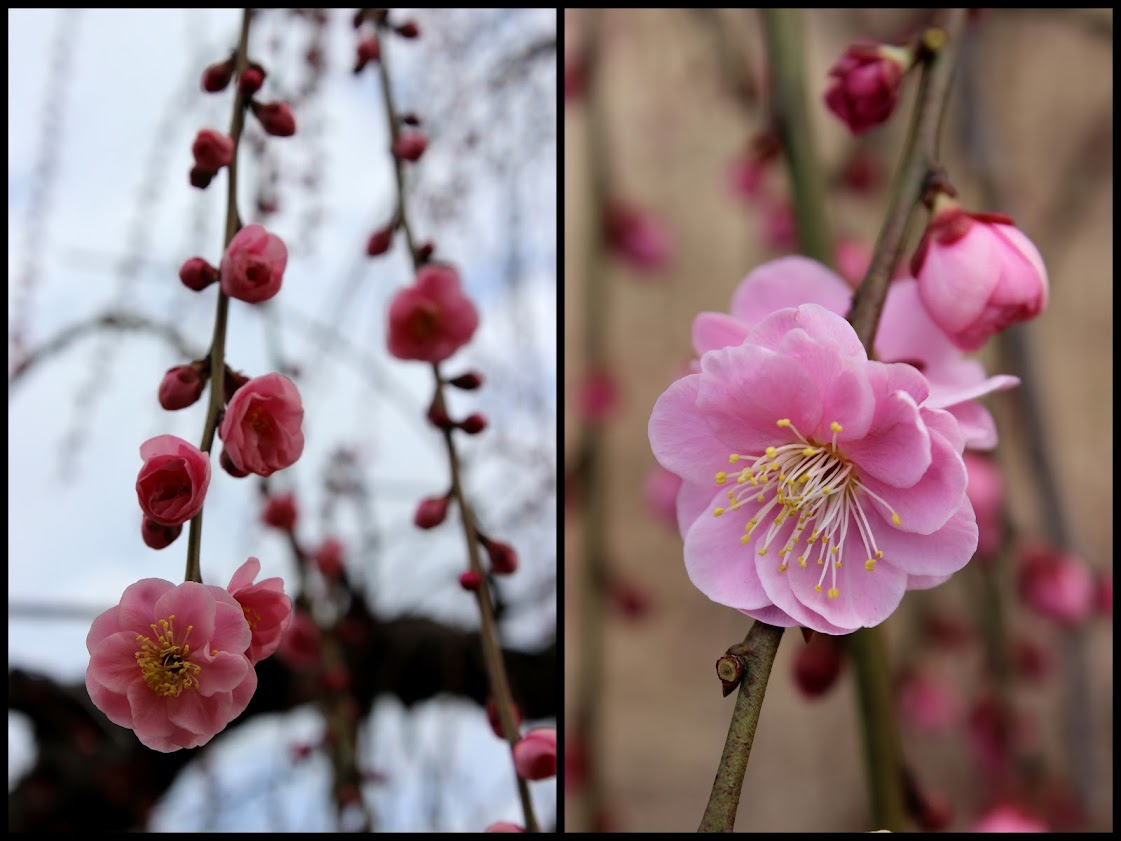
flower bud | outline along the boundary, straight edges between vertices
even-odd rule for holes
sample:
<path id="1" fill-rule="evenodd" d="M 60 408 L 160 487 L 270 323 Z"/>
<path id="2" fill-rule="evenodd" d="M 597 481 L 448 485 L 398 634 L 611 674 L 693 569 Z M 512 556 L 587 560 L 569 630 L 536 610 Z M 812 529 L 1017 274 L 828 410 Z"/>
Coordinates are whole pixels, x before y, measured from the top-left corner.
<path id="1" fill-rule="evenodd" d="M 492 574 L 500 575 L 509 575 L 516 571 L 518 563 L 517 552 L 508 544 L 503 542 L 490 540 L 489 538 L 481 538 L 481 542 L 489 555 Z"/>
<path id="2" fill-rule="evenodd" d="M 428 420 L 435 428 L 445 431 L 452 429 L 454 425 L 445 411 L 434 403 L 429 408 L 427 415 Z"/>
<path id="3" fill-rule="evenodd" d="M 194 257 L 187 260 L 180 268 L 179 277 L 184 286 L 194 291 L 201 291 L 210 285 L 218 281 L 220 276 L 218 269 L 199 257 Z"/>
<path id="4" fill-rule="evenodd" d="M 356 55 L 356 61 L 354 72 L 359 73 L 368 63 L 380 61 L 380 42 L 376 35 L 372 35 L 365 38 L 357 44 Z"/>
<path id="5" fill-rule="evenodd" d="M 192 153 L 194 157 L 196 168 L 207 171 L 216 172 L 223 167 L 228 166 L 232 160 L 235 146 L 234 141 L 227 135 L 212 129 L 204 129 L 199 131 L 192 146 Z"/>
<path id="6" fill-rule="evenodd" d="M 903 76 L 914 62 L 914 54 L 910 49 L 877 44 L 852 45 L 828 73 L 835 80 L 825 94 L 825 103 L 849 128 L 855 134 L 861 134 L 886 121 L 893 111 L 898 99 Z"/>
<path id="7" fill-rule="evenodd" d="M 478 434 L 486 428 L 487 423 L 484 415 L 480 413 L 473 413 L 459 422 L 458 427 L 467 434 Z"/>
<path id="8" fill-rule="evenodd" d="M 394 230 L 394 226 L 387 226 L 374 231 L 371 235 L 367 243 L 366 251 L 367 255 L 372 257 L 386 253 L 392 245 Z"/>
<path id="9" fill-rule="evenodd" d="M 454 378 L 447 380 L 448 384 L 460 389 L 467 390 L 473 390 L 478 388 L 483 384 L 484 380 L 482 373 L 473 371 L 469 371 Z"/>
<path id="10" fill-rule="evenodd" d="M 160 404 L 164 409 L 172 411 L 188 407 L 196 402 L 204 390 L 208 377 L 203 364 L 196 362 L 189 365 L 178 366 L 168 369 L 159 385 L 158 396 Z"/>
<path id="11" fill-rule="evenodd" d="M 962 715 L 961 703 L 951 687 L 931 674 L 919 672 L 912 672 L 904 677 L 898 689 L 898 701 L 902 719 L 908 724 L 919 730 L 934 734 L 946 732 L 955 725 Z"/>
<path id="12" fill-rule="evenodd" d="M 288 493 L 268 497 L 262 515 L 263 523 L 274 528 L 290 533 L 294 528 L 298 515 L 298 511 L 294 494 Z"/>
<path id="13" fill-rule="evenodd" d="M 931 318 L 961 350 L 972 351 L 979 350 L 990 336 L 1015 324 L 1038 316 L 1046 306 L 1048 298 L 1047 274 L 1040 253 L 1027 237 L 1015 227 L 1009 217 L 997 214 L 968 213 L 947 196 L 940 194 L 935 201 L 932 219 L 911 262 L 912 272 L 918 281 L 921 300 Z"/>
<path id="14" fill-rule="evenodd" d="M 794 662 L 794 672 L 795 682 L 800 691 L 808 698 L 817 698 L 823 696 L 835 685 L 844 665 L 843 652 L 835 637 L 824 634 L 815 634 L 812 640 L 797 650 Z"/>
<path id="15" fill-rule="evenodd" d="M 283 102 L 263 103 L 252 102 L 251 108 L 264 130 L 271 135 L 281 137 L 293 136 L 296 130 L 296 125 L 293 112 L 288 104 Z"/>
<path id="16" fill-rule="evenodd" d="M 1040 547 L 1031 547 L 1024 550 L 1018 573 L 1018 586 L 1020 595 L 1026 605 L 1038 614 L 1069 628 L 1076 627 L 1088 618 L 1093 608 L 1094 582 L 1092 573 L 1085 561 L 1074 555 Z"/>
<path id="17" fill-rule="evenodd" d="M 252 65 L 243 72 L 239 80 L 239 90 L 244 97 L 248 98 L 253 96 L 261 87 L 267 74 L 261 66 L 257 65 Z"/>
<path id="18" fill-rule="evenodd" d="M 424 498 L 420 503 L 415 513 L 414 520 L 416 526 L 423 529 L 430 529 L 441 524 L 445 520 L 448 510 L 450 500 L 449 496 Z"/>
<path id="19" fill-rule="evenodd" d="M 409 20 L 396 27 L 395 30 L 401 37 L 408 39 L 414 39 L 418 37 L 420 33 L 419 25 L 414 21 Z"/>
<path id="20" fill-rule="evenodd" d="M 320 573 L 326 578 L 330 580 L 338 579 L 344 572 L 343 556 L 344 550 L 343 543 L 332 536 L 324 540 L 313 556 L 313 560 Z"/>
<path id="21" fill-rule="evenodd" d="M 281 239 L 258 224 L 250 224 L 241 229 L 231 240 L 224 253 L 220 268 L 222 290 L 226 295 L 248 303 L 259 303 L 270 299 L 279 292 L 287 262 L 287 248 Z"/>
<path id="22" fill-rule="evenodd" d="M 526 780 L 542 780 L 556 776 L 556 728 L 541 728 L 528 731 L 513 747 L 513 757 L 516 771 L 519 777 Z"/>
<path id="23" fill-rule="evenodd" d="M 435 247 L 432 242 L 424 242 L 416 250 L 416 259 L 419 264 L 425 264 L 429 262 L 434 252 Z"/>
<path id="24" fill-rule="evenodd" d="M 458 579 L 460 586 L 465 590 L 470 591 L 474 591 L 478 590 L 482 582 L 482 578 L 479 573 L 474 570 L 467 570 L 460 574 Z"/>
<path id="25" fill-rule="evenodd" d="M 232 59 L 210 65 L 204 70 L 201 83 L 202 89 L 207 92 L 214 93 L 224 90 L 231 80 L 234 70 L 234 63 Z"/>
<path id="26" fill-rule="evenodd" d="M 610 205 L 606 213 L 607 241 L 613 252 L 634 269 L 649 272 L 665 268 L 672 256 L 673 246 L 670 232 L 663 222 L 652 215 L 631 206 L 616 202 Z"/>
<path id="27" fill-rule="evenodd" d="M 421 131 L 402 131 L 393 145 L 392 152 L 397 159 L 415 162 L 420 159 L 427 147 L 427 138 Z"/>
<path id="28" fill-rule="evenodd" d="M 145 515 L 142 521 L 141 535 L 144 543 L 151 548 L 157 550 L 165 548 L 175 541 L 182 532 L 182 524 L 171 526 L 160 524 Z"/>

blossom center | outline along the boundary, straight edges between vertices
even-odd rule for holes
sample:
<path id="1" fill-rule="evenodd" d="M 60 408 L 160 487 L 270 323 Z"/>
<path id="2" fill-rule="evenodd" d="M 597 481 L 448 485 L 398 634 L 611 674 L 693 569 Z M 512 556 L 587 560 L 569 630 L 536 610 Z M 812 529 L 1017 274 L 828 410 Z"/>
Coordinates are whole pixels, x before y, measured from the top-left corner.
<path id="1" fill-rule="evenodd" d="M 721 516 L 750 504 L 760 505 L 746 525 L 739 542 L 745 545 L 753 541 L 761 524 L 769 523 L 757 542 L 759 557 L 766 556 L 788 520 L 797 520 L 777 554 L 779 572 L 786 572 L 788 556 L 794 555 L 800 568 L 806 568 L 811 561 L 823 567 L 815 589 L 820 594 L 828 572 L 831 576 L 827 598 L 838 598 L 837 572 L 841 567 L 849 529 L 855 529 L 865 549 L 864 568 L 871 573 L 883 555 L 876 542 L 866 509 L 877 503 L 890 513 L 892 523 L 899 527 L 901 519 L 888 503 L 863 483 L 854 464 L 841 450 L 836 436 L 844 429 L 838 421 L 831 422 L 832 440 L 825 444 L 803 436 L 788 419 L 779 419 L 775 426 L 793 433 L 794 440 L 767 447 L 761 454 L 730 454 L 729 464 L 748 463 L 736 473 L 717 472 L 715 482 L 722 485 L 734 480 L 734 489 L 727 491 L 728 507 L 715 507 L 714 516 Z M 798 547 L 808 530 L 804 548 Z"/>
<path id="2" fill-rule="evenodd" d="M 186 689 L 198 686 L 197 674 L 202 670 L 199 665 L 190 662 L 191 647 L 186 640 L 194 626 L 188 626 L 184 633 L 177 635 L 173 626 L 174 614 L 152 626 L 152 636 L 138 635 L 136 640 L 139 645 L 135 658 L 146 684 L 157 694 L 166 697 L 177 697 Z"/>

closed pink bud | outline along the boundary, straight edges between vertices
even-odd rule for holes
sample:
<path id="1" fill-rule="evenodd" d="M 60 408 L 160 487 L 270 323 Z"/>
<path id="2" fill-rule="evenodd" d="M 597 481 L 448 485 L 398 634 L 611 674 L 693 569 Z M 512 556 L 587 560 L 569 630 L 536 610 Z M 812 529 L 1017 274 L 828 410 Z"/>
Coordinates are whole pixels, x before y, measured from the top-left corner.
<path id="1" fill-rule="evenodd" d="M 208 378 L 204 371 L 204 366 L 196 362 L 189 365 L 173 367 L 166 372 L 160 384 L 158 394 L 160 405 L 167 410 L 178 410 L 194 404 L 202 394 Z"/>
<path id="2" fill-rule="evenodd" d="M 182 531 L 182 524 L 171 526 L 163 525 L 146 516 L 142 520 L 141 532 L 144 543 L 152 549 L 159 550 L 167 547 L 177 539 Z"/>
<path id="3" fill-rule="evenodd" d="M 324 540 L 313 556 L 313 560 L 318 570 L 326 579 L 333 580 L 339 578 L 344 570 L 343 558 L 344 552 L 343 544 L 336 538 L 330 537 Z"/>
<path id="4" fill-rule="evenodd" d="M 969 214 L 947 197 L 940 195 L 936 201 L 933 217 L 911 262 L 912 272 L 918 281 L 921 300 L 931 318 L 960 349 L 967 351 L 979 350 L 989 337 L 1013 325 L 1038 316 L 1046 306 L 1048 298 L 1048 278 L 1041 256 L 1029 239 L 1014 226 L 1010 218 L 997 214 Z"/>
<path id="5" fill-rule="evenodd" d="M 513 747 L 513 755 L 516 772 L 523 779 L 532 781 L 546 779 L 556 776 L 556 728 L 541 728 L 528 731 Z"/>
<path id="6" fill-rule="evenodd" d="M 478 590 L 482 582 L 482 578 L 479 573 L 474 570 L 467 570 L 460 574 L 458 579 L 460 586 L 465 590 L 470 591 L 474 591 Z"/>
<path id="7" fill-rule="evenodd" d="M 487 699 L 486 706 L 486 713 L 492 731 L 500 740 L 505 738 L 497 704 L 493 698 Z M 519 728 L 523 720 L 520 710 L 516 704 L 512 704 L 511 711 L 513 715 L 515 729 Z"/>
<path id="8" fill-rule="evenodd" d="M 420 33 L 419 25 L 414 21 L 410 20 L 405 22 L 396 28 L 397 35 L 409 39 L 414 39 L 418 37 Z"/>
<path id="9" fill-rule="evenodd" d="M 239 89 L 243 96 L 250 97 L 254 95 L 261 87 L 267 74 L 260 66 L 253 65 L 246 69 L 241 76 L 239 80 Z"/>
<path id="10" fill-rule="evenodd" d="M 184 286 L 194 291 L 201 291 L 219 280 L 219 270 L 200 257 L 194 257 L 187 260 L 180 268 L 179 277 Z"/>
<path id="11" fill-rule="evenodd" d="M 380 41 L 376 36 L 372 35 L 363 39 L 357 46 L 356 64 L 354 70 L 358 74 L 368 63 L 380 61 Z"/>
<path id="12" fill-rule="evenodd" d="M 234 70 L 234 64 L 231 59 L 223 62 L 212 64 L 205 69 L 202 77 L 201 86 L 204 91 L 214 93 L 224 90 L 232 78 Z"/>
<path id="13" fill-rule="evenodd" d="M 1094 594 L 1094 577 L 1086 562 L 1074 555 L 1042 547 L 1030 547 L 1024 550 L 1018 572 L 1018 586 L 1020 595 L 1026 605 L 1038 614 L 1067 627 L 1076 627 L 1088 618 L 1093 608 Z"/>
<path id="14" fill-rule="evenodd" d="M 303 452 L 304 442 L 302 423 L 304 412 L 299 393 L 293 383 L 286 377 L 274 373 L 252 379 L 238 390 L 229 403 L 218 432 L 225 445 L 224 452 L 238 469 L 266 477 L 295 463 Z"/>
<path id="15" fill-rule="evenodd" d="M 140 454 L 144 463 L 137 477 L 136 486 L 139 504 L 144 513 L 156 523 L 167 526 L 180 525 L 194 517 L 202 508 L 211 475 L 209 457 L 187 441 L 172 435 L 162 435 L 150 439 L 140 446 Z"/>
<path id="16" fill-rule="evenodd" d="M 794 674 L 796 686 L 807 698 L 816 698 L 824 695 L 835 685 L 844 665 L 844 654 L 835 636 L 816 634 L 809 642 L 797 650 L 794 662 Z"/>
<path id="17" fill-rule="evenodd" d="M 283 102 L 267 103 L 263 104 L 254 102 L 251 107 L 262 127 L 267 133 L 274 136 L 285 137 L 294 135 L 296 128 L 294 115 L 290 106 Z"/>
<path id="18" fill-rule="evenodd" d="M 393 226 L 386 226 L 375 231 L 370 237 L 367 243 L 366 251 L 367 255 L 372 257 L 386 253 L 392 245 L 394 230 Z"/>
<path id="19" fill-rule="evenodd" d="M 453 267 L 443 264 L 433 264 L 420 267 L 415 284 L 398 292 L 390 303 L 389 314 L 388 348 L 391 354 L 397 358 L 433 362 L 444 361 L 470 340 L 478 325 L 478 314 L 470 300 L 463 294 L 458 273 Z"/>
<path id="20" fill-rule="evenodd" d="M 484 415 L 477 413 L 473 413 L 459 422 L 459 428 L 467 434 L 478 434 L 486 428 L 487 423 Z"/>
<path id="21" fill-rule="evenodd" d="M 192 146 L 192 151 L 197 168 L 204 171 L 215 172 L 224 167 L 229 165 L 232 160 L 235 147 L 234 140 L 227 135 L 211 129 L 204 129 L 199 131 Z"/>
<path id="22" fill-rule="evenodd" d="M 652 215 L 631 206 L 615 202 L 608 209 L 606 219 L 608 243 L 615 254 L 636 270 L 647 272 L 656 271 L 665 267 L 672 257 L 673 247 L 671 233 L 664 223 Z"/>
<path id="23" fill-rule="evenodd" d="M 426 149 L 428 142 L 426 137 L 421 131 L 402 131 L 393 145 L 392 152 L 397 159 L 413 162 L 418 161 Z"/>
<path id="24" fill-rule="evenodd" d="M 424 498 L 418 506 L 414 518 L 415 525 L 423 529 L 430 529 L 441 524 L 446 518 L 450 501 L 448 496 Z"/>
<path id="25" fill-rule="evenodd" d="M 267 525 L 285 532 L 293 531 L 298 515 L 298 511 L 294 494 L 288 493 L 268 497 L 262 515 L 262 521 Z"/>
<path id="26" fill-rule="evenodd" d="M 490 559 L 491 573 L 498 575 L 509 575 L 516 571 L 518 564 L 517 554 L 513 547 L 506 543 L 483 538 L 481 542 L 488 553 Z"/>
<path id="27" fill-rule="evenodd" d="M 250 303 L 258 303 L 272 298 L 280 289 L 287 260 L 287 250 L 282 240 L 259 225 L 251 224 L 241 229 L 230 242 L 223 256 L 220 267 L 222 291 L 228 296 Z"/>
<path id="28" fill-rule="evenodd" d="M 875 44 L 852 45 L 828 73 L 834 80 L 825 95 L 826 106 L 844 122 L 854 134 L 861 134 L 886 121 L 893 111 L 898 100 L 903 76 L 913 63 L 913 54 L 909 49 Z"/>
<path id="29" fill-rule="evenodd" d="M 482 373 L 473 371 L 469 371 L 454 378 L 447 380 L 448 384 L 460 389 L 467 390 L 473 390 L 478 388 L 483 384 L 484 380 Z"/>
<path id="30" fill-rule="evenodd" d="M 455 425 L 450 419 L 445 410 L 433 403 L 429 408 L 426 417 L 431 424 L 438 429 L 445 431 L 453 429 Z"/>

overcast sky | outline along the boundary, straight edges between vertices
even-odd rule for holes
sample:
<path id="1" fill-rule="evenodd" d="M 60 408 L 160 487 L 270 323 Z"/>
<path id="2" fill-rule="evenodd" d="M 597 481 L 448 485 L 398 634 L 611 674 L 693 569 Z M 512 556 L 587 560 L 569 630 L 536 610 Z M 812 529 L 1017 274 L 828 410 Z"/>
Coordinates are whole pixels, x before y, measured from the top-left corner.
<path id="1" fill-rule="evenodd" d="M 455 583 L 466 562 L 457 522 L 427 534 L 410 523 L 417 499 L 446 489 L 447 469 L 436 435 L 419 421 L 431 392 L 428 366 L 394 360 L 384 350 L 386 305 L 411 274 L 403 248 L 374 261 L 363 258 L 364 240 L 392 209 L 391 166 L 376 74 L 350 74 L 355 37 L 348 12 L 334 12 L 328 32 L 323 86 L 296 113 L 298 136 L 266 141 L 279 166 L 281 211 L 263 222 L 290 247 L 283 289 L 269 308 L 231 302 L 226 360 L 253 377 L 274 369 L 276 355 L 301 367 L 307 446 L 300 462 L 277 479 L 296 488 L 304 507 L 300 537 L 313 544 L 330 528 L 352 547 L 365 529 L 380 538 L 378 554 L 349 559 L 382 614 L 418 613 L 467 628 L 478 623 L 474 604 Z M 204 192 L 187 185 L 191 142 L 199 128 L 228 126 L 230 95 L 204 96 L 197 87 L 203 65 L 223 58 L 237 38 L 239 10 L 39 11 L 9 11 L 9 336 L 17 325 L 31 349 L 95 314 L 118 308 L 173 324 L 199 352 L 207 348 L 213 320 L 214 294 L 190 294 L 176 279 L 179 264 L 197 254 L 218 263 L 224 222 L 225 175 Z M 482 26 L 481 48 L 499 51 L 555 33 L 555 10 L 510 12 L 420 12 L 421 39 L 387 44 L 399 105 L 423 116 L 433 143 L 419 165 L 415 216 L 421 239 L 436 239 L 438 254 L 456 263 L 483 316 L 477 338 L 444 367 L 453 373 L 474 365 L 490 376 L 489 390 L 454 395 L 455 414 L 486 410 L 495 428 L 463 443 L 470 485 L 486 525 L 521 551 L 522 569 L 508 586 L 512 617 L 503 630 L 508 644 L 532 647 L 552 637 L 555 628 L 556 246 L 555 144 L 534 136 L 519 158 L 513 132 L 544 114 L 555 128 L 555 72 L 527 74 L 523 91 L 487 88 L 493 63 L 436 61 L 426 51 Z M 158 554 L 142 545 L 134 486 L 142 441 L 167 432 L 198 443 L 206 400 L 182 412 L 165 413 L 154 399 L 162 372 L 182 360 L 166 342 L 140 333 L 84 338 L 9 389 L 9 601 L 88 606 L 89 618 L 49 621 L 20 614 L 9 620 L 9 662 L 79 681 L 88 661 L 84 640 L 92 615 L 118 602 L 124 587 L 144 576 L 182 580 L 187 536 Z M 411 714 L 387 701 L 374 714 L 366 755 L 390 780 L 371 792 L 380 830 L 426 829 L 435 810 L 444 829 L 476 830 L 493 820 L 520 818 L 503 748 L 473 705 L 438 700 Z M 310 739 L 318 728 L 314 712 L 300 711 L 284 722 L 257 721 L 211 753 L 210 771 L 253 780 L 253 770 L 278 774 L 259 807 L 220 808 L 211 829 L 328 829 L 326 761 L 291 770 L 284 757 L 293 733 Z M 283 542 L 257 524 L 257 485 L 225 476 L 215 461 L 202 538 L 203 579 L 222 585 L 249 554 L 260 557 L 264 576 L 292 574 Z M 289 98 L 300 86 L 310 29 L 284 12 L 271 12 L 255 20 L 250 52 L 270 70 L 263 98 Z M 327 455 L 342 444 L 359 450 L 374 499 L 361 519 L 346 511 L 327 524 L 320 511 Z M 193 769 L 155 825 L 188 830 L 206 789 L 205 775 Z M 26 726 L 10 713 L 9 785 L 30 757 Z M 311 337 L 322 323 L 340 332 L 348 349 L 324 349 Z M 252 221 L 253 166 L 246 165 L 239 188 L 242 215 Z M 545 821 L 553 814 L 554 781 L 533 785 Z M 499 96 L 509 122 L 496 127 L 486 97 Z M 428 780 L 438 766 L 446 781 L 434 806 Z M 478 164 L 482 155 L 509 161 L 504 173 Z M 479 121 L 474 155 L 463 151 L 473 121 Z M 288 789 L 322 794 L 293 799 Z"/>

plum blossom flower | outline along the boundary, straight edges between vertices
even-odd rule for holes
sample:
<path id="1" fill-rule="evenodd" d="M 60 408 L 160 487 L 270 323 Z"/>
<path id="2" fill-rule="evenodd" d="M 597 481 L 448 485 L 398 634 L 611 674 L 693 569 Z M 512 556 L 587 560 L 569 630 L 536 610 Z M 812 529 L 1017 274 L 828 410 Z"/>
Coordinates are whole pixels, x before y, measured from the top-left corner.
<path id="1" fill-rule="evenodd" d="M 825 95 L 826 106 L 843 121 L 854 134 L 862 134 L 887 120 L 893 111 L 898 99 L 903 77 L 914 61 L 913 52 L 906 48 L 877 44 L 857 44 L 849 47 L 828 73 L 834 81 Z"/>
<path id="2" fill-rule="evenodd" d="M 295 463 L 302 453 L 304 445 L 302 429 L 303 409 L 299 393 L 291 380 L 279 374 L 274 373 L 251 379 L 237 390 L 229 402 L 218 433 L 225 446 L 225 454 L 239 470 L 266 477 Z"/>
<path id="3" fill-rule="evenodd" d="M 177 526 L 193 518 L 202 509 L 211 474 L 210 462 L 207 455 L 185 440 L 172 435 L 161 435 L 148 440 L 140 448 L 140 454 L 144 462 L 136 481 L 137 499 L 145 515 L 156 523 L 165 526 Z"/>
<path id="4" fill-rule="evenodd" d="M 1032 242 L 1015 227 L 1011 218 L 998 214 L 967 213 L 950 198 L 939 194 L 930 223 L 911 262 L 911 269 L 918 281 L 922 301 L 931 317 L 959 348 L 968 352 L 981 348 L 990 336 L 1015 324 L 1038 316 L 1046 306 L 1048 298 L 1048 280 L 1042 257 Z"/>
<path id="5" fill-rule="evenodd" d="M 178 585 L 159 579 L 144 579 L 126 588 L 118 605 L 96 617 L 85 641 L 91 657 L 86 674 L 86 687 L 94 704 L 115 724 L 132 729 L 144 746 L 165 753 L 204 745 L 245 710 L 257 686 L 257 677 L 246 654 L 253 636 L 239 603 L 223 588 L 188 582 Z"/>
<path id="6" fill-rule="evenodd" d="M 388 348 L 392 355 L 401 359 L 424 361 L 436 363 L 447 359 L 470 340 L 478 325 L 478 314 L 472 302 L 463 293 L 458 273 L 454 267 L 444 264 L 429 264 L 420 268 L 414 285 L 400 290 L 393 299 L 389 308 Z"/>
<path id="7" fill-rule="evenodd" d="M 256 223 L 244 227 L 234 236 L 227 247 L 220 264 L 221 288 L 226 295 L 250 303 L 258 303 L 268 300 L 277 294 L 280 290 L 287 261 L 287 250 L 282 240 Z"/>
<path id="8" fill-rule="evenodd" d="M 255 664 L 276 652 L 292 618 L 292 604 L 288 596 L 284 594 L 283 580 L 277 576 L 253 583 L 261 568 L 260 561 L 251 556 L 232 576 L 227 589 L 241 606 L 252 635 L 252 640 L 246 654 L 251 664 Z"/>
<path id="9" fill-rule="evenodd" d="M 930 318 L 921 303 L 916 281 L 905 277 L 890 284 L 874 346 L 876 359 L 886 362 L 907 362 L 923 373 L 930 390 L 925 407 L 949 411 L 958 421 L 970 449 L 992 449 L 998 441 L 992 416 L 976 399 L 990 392 L 1012 388 L 1020 382 L 1016 377 L 1005 375 L 987 377 L 981 363 L 967 359 Z M 849 310 L 853 292 L 846 282 L 821 264 L 799 255 L 775 259 L 750 272 L 733 294 L 730 314 L 702 313 L 693 323 L 693 343 L 698 356 L 707 350 L 741 343 L 751 328 L 776 309 L 814 302 L 841 316 Z"/>
<path id="10" fill-rule="evenodd" d="M 518 776 L 526 780 L 542 780 L 556 776 L 556 728 L 540 728 L 529 731 L 513 745 L 513 759 Z"/>
<path id="11" fill-rule="evenodd" d="M 659 463 L 685 480 L 678 498 L 678 521 L 685 538 L 685 564 L 691 580 L 709 598 L 769 624 L 804 627 L 833 635 L 880 623 L 896 609 L 906 589 L 936 586 L 967 563 L 977 546 L 977 528 L 966 488 L 962 431 L 951 414 L 928 405 L 930 387 L 915 367 L 869 360 L 852 326 L 817 303 L 775 311 L 752 328 L 741 343 L 709 350 L 700 357 L 699 372 L 676 381 L 657 401 L 648 426 L 652 449 Z"/>

